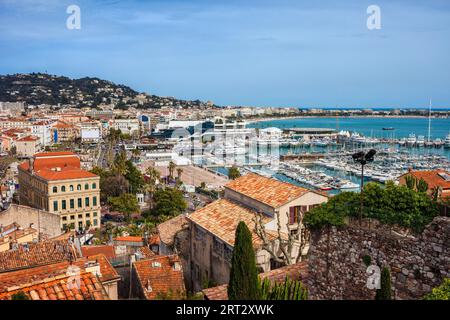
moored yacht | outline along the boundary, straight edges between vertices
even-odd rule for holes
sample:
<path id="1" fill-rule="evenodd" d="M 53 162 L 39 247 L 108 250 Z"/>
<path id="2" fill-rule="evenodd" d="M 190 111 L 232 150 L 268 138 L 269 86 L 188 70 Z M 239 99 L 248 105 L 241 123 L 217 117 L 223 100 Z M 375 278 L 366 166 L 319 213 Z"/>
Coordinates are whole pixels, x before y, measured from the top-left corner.
<path id="1" fill-rule="evenodd" d="M 407 139 L 407 144 L 409 145 L 413 145 L 415 144 L 417 140 L 415 134 L 411 133 L 411 135 L 410 133 Z"/>
<path id="2" fill-rule="evenodd" d="M 447 136 L 444 142 L 444 145 L 446 148 L 450 148 L 450 134 L 448 135 Z"/>

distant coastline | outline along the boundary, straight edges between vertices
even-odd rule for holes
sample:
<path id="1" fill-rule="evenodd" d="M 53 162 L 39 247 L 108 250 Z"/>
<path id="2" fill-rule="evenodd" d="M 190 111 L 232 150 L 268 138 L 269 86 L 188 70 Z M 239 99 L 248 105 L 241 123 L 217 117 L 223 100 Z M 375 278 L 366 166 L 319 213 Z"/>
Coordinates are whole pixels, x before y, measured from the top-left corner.
<path id="1" fill-rule="evenodd" d="M 271 121 L 282 120 L 302 119 L 321 118 L 340 118 L 344 119 L 351 118 L 377 118 L 398 119 L 407 119 L 424 118 L 428 118 L 427 116 L 415 115 L 397 115 L 399 116 L 393 115 L 364 115 L 342 116 L 333 116 L 329 115 L 317 116 L 301 116 L 295 115 L 297 116 L 274 117 L 266 117 L 257 119 L 253 118 L 244 121 L 248 124 Z M 431 119 L 446 119 L 449 117 L 438 117 L 432 116 Z"/>

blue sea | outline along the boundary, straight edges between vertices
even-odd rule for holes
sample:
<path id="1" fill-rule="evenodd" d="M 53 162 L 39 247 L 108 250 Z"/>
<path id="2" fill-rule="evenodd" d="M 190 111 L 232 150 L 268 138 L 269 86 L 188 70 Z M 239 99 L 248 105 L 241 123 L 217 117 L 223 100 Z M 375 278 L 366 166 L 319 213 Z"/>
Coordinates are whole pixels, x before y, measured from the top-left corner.
<path id="1" fill-rule="evenodd" d="M 428 136 L 428 118 L 360 118 L 356 117 L 352 118 L 338 118 L 334 117 L 330 118 L 316 117 L 311 118 L 299 118 L 274 120 L 251 123 L 247 127 L 254 128 L 258 128 L 277 127 L 281 129 L 288 128 L 329 128 L 357 132 L 366 136 L 381 138 L 397 138 L 408 137 L 409 134 L 413 133 L 417 136 L 419 135 Z M 444 139 L 450 132 L 450 118 L 437 118 L 431 120 L 431 139 L 439 138 Z M 386 127 L 392 127 L 396 130 L 388 131 L 382 129 Z"/>

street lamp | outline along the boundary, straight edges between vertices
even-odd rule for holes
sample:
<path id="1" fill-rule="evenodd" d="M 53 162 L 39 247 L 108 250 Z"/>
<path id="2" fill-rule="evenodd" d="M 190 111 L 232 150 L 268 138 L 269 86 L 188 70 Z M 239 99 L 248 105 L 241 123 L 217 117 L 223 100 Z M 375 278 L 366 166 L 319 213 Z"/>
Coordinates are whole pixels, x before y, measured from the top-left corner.
<path id="1" fill-rule="evenodd" d="M 356 164 L 357 163 L 361 164 L 361 176 L 360 195 L 361 199 L 360 204 L 360 221 L 361 223 L 363 208 L 363 198 L 364 176 L 364 167 L 367 163 L 372 162 L 374 161 L 374 157 L 376 153 L 376 150 L 372 149 L 366 153 L 362 151 L 356 153 L 352 155 L 353 160 Z"/>

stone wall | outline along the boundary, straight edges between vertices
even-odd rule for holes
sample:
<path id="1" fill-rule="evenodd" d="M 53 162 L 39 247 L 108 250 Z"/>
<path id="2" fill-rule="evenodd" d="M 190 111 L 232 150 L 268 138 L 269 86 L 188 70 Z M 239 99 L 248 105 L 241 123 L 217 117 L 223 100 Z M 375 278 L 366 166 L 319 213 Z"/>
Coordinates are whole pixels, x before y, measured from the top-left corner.
<path id="1" fill-rule="evenodd" d="M 366 272 L 367 266 L 364 261 L 369 256 L 372 264 L 382 267 L 386 266 L 390 269 L 393 293 L 393 299 L 420 299 L 434 287 L 440 285 L 444 277 L 450 277 L 450 217 L 436 217 L 420 235 L 414 236 L 410 235 L 404 230 L 394 230 L 388 226 L 379 224 L 375 221 L 364 221 L 360 224 L 356 221 L 350 221 L 347 226 L 340 228 L 332 227 L 313 232 L 308 260 L 310 275 L 308 283 L 311 299 L 374 299 L 375 290 L 367 288 L 366 284 L 369 276 Z"/>
<path id="2" fill-rule="evenodd" d="M 21 205 L 11 204 L 9 208 L 1 212 L 0 213 L 0 225 L 6 226 L 7 225 L 15 222 L 23 228 L 28 228 L 32 223 L 34 228 L 39 231 L 43 237 L 54 237 L 60 235 L 61 233 L 60 215 Z"/>

